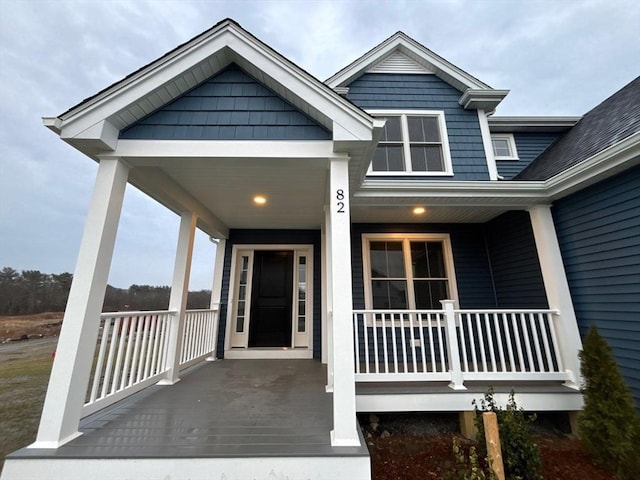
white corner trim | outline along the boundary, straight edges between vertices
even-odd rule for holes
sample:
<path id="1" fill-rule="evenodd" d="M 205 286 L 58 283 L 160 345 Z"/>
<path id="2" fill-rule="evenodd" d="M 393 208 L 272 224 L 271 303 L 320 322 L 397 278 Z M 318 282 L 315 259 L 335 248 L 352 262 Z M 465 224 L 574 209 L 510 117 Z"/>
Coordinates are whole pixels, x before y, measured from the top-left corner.
<path id="1" fill-rule="evenodd" d="M 484 110 L 477 110 L 478 119 L 482 137 L 483 144 L 490 180 L 498 180 L 498 173 L 494 154 L 492 144 L 490 131 L 487 116 Z"/>

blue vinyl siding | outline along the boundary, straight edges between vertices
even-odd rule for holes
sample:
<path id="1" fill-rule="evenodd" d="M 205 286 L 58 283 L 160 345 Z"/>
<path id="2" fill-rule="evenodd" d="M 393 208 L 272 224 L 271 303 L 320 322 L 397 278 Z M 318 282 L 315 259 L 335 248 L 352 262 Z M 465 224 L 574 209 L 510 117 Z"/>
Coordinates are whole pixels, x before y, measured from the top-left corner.
<path id="1" fill-rule="evenodd" d="M 217 358 L 223 358 L 227 315 L 227 306 L 229 301 L 230 287 L 230 280 L 233 246 L 247 244 L 257 245 L 261 244 L 268 245 L 286 244 L 291 245 L 313 245 L 313 352 L 314 358 L 320 358 L 321 354 L 321 243 L 319 230 L 236 230 L 232 229 L 226 242 L 221 297 L 219 333 L 217 341 Z"/>
<path id="2" fill-rule="evenodd" d="M 362 245 L 362 234 L 369 233 L 449 233 L 451 241 L 457 284 L 460 308 L 496 308 L 495 298 L 483 232 L 483 225 L 478 224 L 355 224 L 352 227 L 352 269 L 353 301 L 354 309 L 365 309 Z"/>
<path id="3" fill-rule="evenodd" d="M 584 336 L 591 325 L 596 325 L 600 333 L 607 340 L 640 409 L 640 165 L 558 201 L 554 205 L 554 217 L 564 263 L 581 334 Z"/>
<path id="4" fill-rule="evenodd" d="M 488 253 L 490 258 L 498 308 L 548 308 L 548 304 L 531 224 L 528 213 L 523 211 L 512 211 L 504 214 L 487 223 L 485 229 Z"/>
<path id="5" fill-rule="evenodd" d="M 496 162 L 499 175 L 503 176 L 506 180 L 510 180 L 527 166 L 561 135 L 560 133 L 513 133 L 519 158 L 518 160 L 497 160 Z"/>
<path id="6" fill-rule="evenodd" d="M 120 139 L 198 140 L 330 140 L 332 136 L 330 132 L 243 71 L 235 65 L 231 65 L 174 101 L 164 106 L 121 132 Z"/>
<path id="7" fill-rule="evenodd" d="M 466 110 L 459 105 L 460 92 L 434 75 L 382 74 L 365 74 L 350 84 L 348 98 L 356 105 L 367 110 L 379 109 L 396 110 L 443 110 L 445 114 L 450 150 L 454 173 L 454 177 L 432 177 L 437 179 L 470 180 L 489 180 L 489 176 L 477 113 L 475 110 Z"/>

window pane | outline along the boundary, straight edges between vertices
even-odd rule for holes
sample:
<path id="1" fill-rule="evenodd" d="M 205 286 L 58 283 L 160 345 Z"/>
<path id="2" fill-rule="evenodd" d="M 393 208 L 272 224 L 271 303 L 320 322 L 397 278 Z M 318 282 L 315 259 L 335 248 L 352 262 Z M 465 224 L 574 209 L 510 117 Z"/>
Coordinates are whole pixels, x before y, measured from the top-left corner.
<path id="1" fill-rule="evenodd" d="M 425 117 L 407 116 L 409 135 L 409 140 L 412 142 L 440 142 L 440 137 L 438 119 L 437 117 Z"/>
<path id="2" fill-rule="evenodd" d="M 443 246 L 442 242 L 411 242 L 412 273 L 415 278 L 446 278 L 444 263 Z"/>
<path id="3" fill-rule="evenodd" d="M 419 171 L 440 172 L 444 171 L 444 165 L 442 151 L 442 147 L 439 145 L 419 145 L 421 146 L 412 145 L 410 149 L 412 161 L 412 169 L 415 171 Z"/>
<path id="4" fill-rule="evenodd" d="M 372 168 L 373 171 L 405 171 L 404 165 L 403 150 L 402 145 L 388 145 L 386 146 L 378 146 L 373 155 Z"/>
<path id="5" fill-rule="evenodd" d="M 372 285 L 373 309 L 407 309 L 406 281 L 402 280 L 373 280 Z"/>
<path id="6" fill-rule="evenodd" d="M 404 266 L 402 248 L 402 242 L 371 241 L 370 244 L 370 254 L 371 274 L 372 278 L 405 278 Z"/>
<path id="7" fill-rule="evenodd" d="M 494 153 L 495 156 L 499 156 L 506 157 L 511 156 L 510 146 L 508 140 L 503 138 L 493 138 L 492 141 Z"/>
<path id="8" fill-rule="evenodd" d="M 400 117 L 386 117 L 386 122 L 381 136 L 380 141 L 385 142 L 402 142 L 402 134 L 401 130 Z"/>
<path id="9" fill-rule="evenodd" d="M 448 296 L 446 280 L 414 280 L 414 286 L 416 306 L 417 309 L 440 309 L 441 307 L 440 300 L 445 300 Z"/>

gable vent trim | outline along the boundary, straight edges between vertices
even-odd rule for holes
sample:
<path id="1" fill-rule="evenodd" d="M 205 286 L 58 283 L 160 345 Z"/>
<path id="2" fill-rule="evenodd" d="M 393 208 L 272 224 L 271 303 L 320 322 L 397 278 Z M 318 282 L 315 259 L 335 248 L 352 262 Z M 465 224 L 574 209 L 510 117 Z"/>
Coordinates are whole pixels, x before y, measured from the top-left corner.
<path id="1" fill-rule="evenodd" d="M 366 70 L 366 73 L 398 73 L 421 74 L 432 74 L 435 72 L 418 63 L 417 62 L 401 52 L 396 51 Z"/>

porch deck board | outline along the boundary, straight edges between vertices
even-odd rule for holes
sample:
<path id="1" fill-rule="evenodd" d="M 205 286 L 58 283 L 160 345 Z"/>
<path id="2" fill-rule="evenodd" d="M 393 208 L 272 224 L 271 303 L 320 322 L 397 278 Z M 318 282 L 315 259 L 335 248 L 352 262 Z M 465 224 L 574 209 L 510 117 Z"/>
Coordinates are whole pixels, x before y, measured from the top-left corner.
<path id="1" fill-rule="evenodd" d="M 332 427 L 332 396 L 325 392 L 325 368 L 320 362 L 309 360 L 224 360 L 216 362 L 206 362 L 192 368 L 174 386 L 152 386 L 125 400 L 83 419 L 80 429 L 82 435 L 58 449 L 24 449 L 12 454 L 13 458 L 174 458 L 290 456 L 368 456 L 366 446 L 333 448 L 330 443 L 330 431 Z"/>

